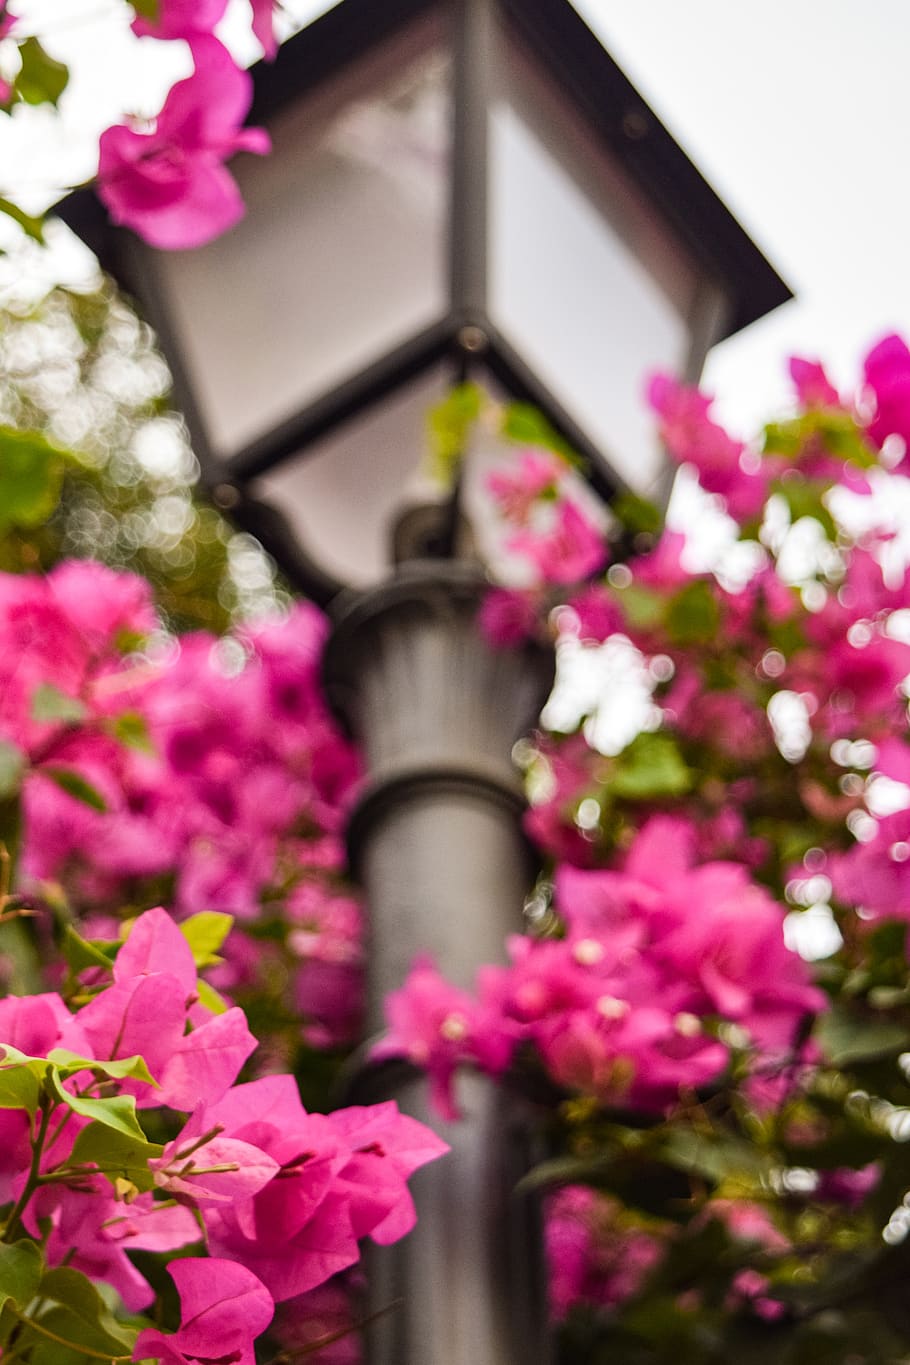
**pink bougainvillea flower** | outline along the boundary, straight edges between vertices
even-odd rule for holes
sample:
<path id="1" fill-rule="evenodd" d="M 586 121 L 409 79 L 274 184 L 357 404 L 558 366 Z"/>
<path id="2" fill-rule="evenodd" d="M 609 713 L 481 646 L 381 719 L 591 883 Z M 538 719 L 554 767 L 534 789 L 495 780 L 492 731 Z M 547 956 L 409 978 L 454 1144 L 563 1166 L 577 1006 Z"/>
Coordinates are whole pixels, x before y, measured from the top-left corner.
<path id="1" fill-rule="evenodd" d="M 306 1114 L 291 1076 L 269 1076 L 234 1088 L 205 1114 L 204 1124 L 219 1126 L 225 1139 L 246 1143 L 271 1157 L 279 1168 L 274 1178 L 250 1197 L 205 1206 L 204 1215 L 212 1248 L 252 1268 L 279 1302 L 309 1291 L 358 1260 L 357 1238 L 369 1235 L 384 1243 L 394 1241 L 413 1225 L 414 1211 L 405 1181 L 414 1170 L 446 1151 L 446 1145 L 416 1121 L 399 1113 L 395 1103 L 338 1111 L 330 1115 Z"/>
<path id="2" fill-rule="evenodd" d="M 146 636 L 159 625 L 153 606 L 150 584 L 138 575 L 115 570 L 89 560 L 72 560 L 56 565 L 47 576 L 47 583 L 54 600 L 83 637 L 88 647 L 94 652 L 111 649 L 124 637 Z"/>
<path id="3" fill-rule="evenodd" d="M 696 388 L 682 384 L 670 375 L 656 374 L 648 381 L 647 401 L 660 420 L 660 437 L 673 461 L 695 465 L 703 488 L 724 498 L 729 512 L 737 521 L 745 521 L 759 513 L 767 494 L 767 476 L 763 471 L 749 472 L 743 465 L 744 445 L 731 437 L 709 414 L 713 400 Z"/>
<path id="4" fill-rule="evenodd" d="M 568 611 L 560 615 L 559 627 L 585 642 L 603 643 L 609 636 L 622 630 L 624 626 L 624 618 L 614 596 L 599 584 L 592 584 L 581 593 L 571 598 L 568 604 Z"/>
<path id="5" fill-rule="evenodd" d="M 196 969 L 189 943 L 167 911 L 159 907 L 145 912 L 134 923 L 126 941 L 117 954 L 113 968 L 114 982 L 125 983 L 136 977 L 142 977 L 163 972 L 176 979 L 182 987 L 187 998 L 196 991 L 197 981 Z"/>
<path id="6" fill-rule="evenodd" d="M 613 1305 L 624 1301 L 637 1291 L 648 1272 L 660 1257 L 662 1249 L 661 1241 L 649 1232 L 630 1226 L 619 1217 L 622 1206 L 585 1186 L 567 1186 L 553 1193 L 546 1201 L 544 1243 L 549 1274 L 548 1288 L 551 1314 L 559 1321 L 576 1304 Z"/>
<path id="7" fill-rule="evenodd" d="M 691 582 L 693 575 L 682 565 L 682 557 L 686 547 L 686 537 L 682 532 L 665 529 L 655 547 L 648 553 L 637 558 L 634 564 L 634 578 L 636 583 L 661 590 L 671 590 Z M 621 607 L 622 601 L 621 594 L 618 599 Z"/>
<path id="8" fill-rule="evenodd" d="M 601 532 L 573 501 L 565 500 L 559 504 L 551 527 L 543 533 L 530 528 L 520 531 L 508 540 L 507 549 L 530 559 L 545 583 L 569 583 L 582 580 L 604 566 L 608 556 L 607 545 Z"/>
<path id="9" fill-rule="evenodd" d="M 167 1268 L 178 1290 L 181 1306 L 181 1326 L 175 1334 L 165 1335 L 154 1329 L 146 1329 L 137 1338 L 134 1360 L 157 1359 L 164 1365 L 196 1365 L 203 1361 L 230 1361 L 232 1365 L 255 1365 L 254 1341 L 268 1326 L 274 1314 L 274 1303 L 268 1291 L 252 1272 L 235 1262 L 218 1258 L 187 1258 L 171 1262 Z"/>
<path id="10" fill-rule="evenodd" d="M 356 1299 L 343 1280 L 329 1282 L 306 1294 L 287 1301 L 278 1307 L 272 1332 L 292 1360 L 299 1358 L 305 1361 L 310 1355 L 320 1365 L 364 1365 L 356 1318 Z"/>
<path id="11" fill-rule="evenodd" d="M 486 480 L 486 488 L 504 519 L 518 526 L 526 525 L 535 504 L 540 500 L 554 500 L 558 494 L 559 483 L 566 470 L 565 464 L 550 452 L 531 449 L 523 452 L 517 462 L 512 462 L 506 467 L 491 471 Z"/>
<path id="12" fill-rule="evenodd" d="M 278 44 L 274 21 L 278 6 L 277 0 L 250 0 L 252 8 L 252 32 L 261 45 L 267 60 L 273 60 L 277 54 Z"/>
<path id="13" fill-rule="evenodd" d="M 131 25 L 133 32 L 139 36 L 150 36 L 161 39 L 192 39 L 204 34 L 211 34 L 227 8 L 227 0 L 159 0 L 157 19 L 152 20 L 137 14 Z"/>
<path id="14" fill-rule="evenodd" d="M 534 635 L 537 627 L 539 606 L 536 594 L 526 591 L 495 588 L 486 594 L 478 614 L 478 624 L 485 639 L 494 647 L 503 649 L 517 646 Z"/>
<path id="15" fill-rule="evenodd" d="M 74 1025 L 87 1037 L 93 1056 L 103 1060 L 142 1055 L 159 1085 L 158 1089 L 140 1081 L 125 1081 L 124 1089 L 135 1094 L 141 1107 L 167 1105 L 190 1113 L 198 1103 L 212 1103 L 225 1094 L 256 1045 L 242 1010 L 235 1007 L 205 1020 L 187 1034 L 188 1011 L 195 1003 L 195 972 L 190 980 L 186 959 L 177 944 L 178 929 L 165 930 L 162 911 L 152 911 L 139 918 L 132 933 L 140 936 L 134 949 L 127 944 L 119 956 L 114 984 L 96 997 L 81 1011 Z M 165 962 L 172 966 L 172 970 L 152 970 Z"/>
<path id="16" fill-rule="evenodd" d="M 841 406 L 839 394 L 829 380 L 823 367 L 820 363 L 793 356 L 789 359 L 788 366 L 790 377 L 794 385 L 799 403 L 804 408 L 836 408 Z"/>
<path id="17" fill-rule="evenodd" d="M 901 337 L 891 334 L 879 341 L 866 356 L 864 363 L 864 376 L 868 389 L 875 401 L 875 412 L 868 426 L 868 435 L 880 448 L 888 436 L 899 436 L 910 448 L 910 349 Z M 898 465 L 903 468 L 907 461 L 906 453 Z"/>
<path id="18" fill-rule="evenodd" d="M 224 1136 L 208 1123 L 206 1106 L 202 1104 L 195 1111 L 178 1136 L 164 1147 L 161 1157 L 149 1161 L 157 1185 L 179 1198 L 188 1199 L 200 1206 L 251 1198 L 278 1173 L 279 1165 L 273 1158 L 251 1144 Z"/>
<path id="19" fill-rule="evenodd" d="M 265 154 L 271 145 L 265 130 L 240 126 L 252 99 L 252 80 L 248 73 L 239 69 L 228 52 L 216 39 L 202 36 L 191 43 L 195 66 L 194 74 L 173 86 L 151 130 L 143 132 L 124 124 L 107 129 L 100 139 L 98 192 L 115 222 L 131 228 L 151 245 L 165 249 L 187 249 L 202 245 L 230 228 L 244 213 L 240 191 L 223 162 L 239 150 Z"/>
<path id="20" fill-rule="evenodd" d="M 399 1111 L 394 1101 L 366 1106 L 352 1106 L 328 1114 L 325 1120 L 351 1149 L 351 1155 L 339 1171 L 334 1187 L 349 1194 L 352 1224 L 356 1236 L 370 1235 L 377 1244 L 388 1245 L 406 1235 L 416 1223 L 416 1212 L 405 1181 L 414 1171 L 448 1152 L 449 1146 L 427 1127 Z"/>
<path id="21" fill-rule="evenodd" d="M 79 1190 L 55 1183 L 44 1187 L 33 1202 L 26 1222 L 35 1233 L 39 1226 L 50 1229 L 45 1242 L 48 1265 L 68 1264 L 113 1286 L 129 1310 L 137 1311 L 153 1303 L 154 1290 L 126 1255 L 127 1250 L 172 1251 L 199 1241 L 199 1226 L 190 1209 L 155 1203 L 150 1192 L 139 1195 L 128 1208 L 112 1195 L 106 1181 L 100 1176 L 85 1178 Z"/>
<path id="22" fill-rule="evenodd" d="M 460 1064 L 476 1062 L 492 1072 L 503 1070 L 511 1048 L 491 1026 L 492 1019 L 470 994 L 446 981 L 429 958 L 423 957 L 416 961 L 403 986 L 386 997 L 385 1010 L 390 1027 L 388 1033 L 374 1048 L 371 1055 L 376 1060 L 392 1057 L 405 1057 L 429 1074 L 431 1098 L 440 1116 L 448 1121 L 460 1116 L 453 1093 L 454 1074 Z"/>

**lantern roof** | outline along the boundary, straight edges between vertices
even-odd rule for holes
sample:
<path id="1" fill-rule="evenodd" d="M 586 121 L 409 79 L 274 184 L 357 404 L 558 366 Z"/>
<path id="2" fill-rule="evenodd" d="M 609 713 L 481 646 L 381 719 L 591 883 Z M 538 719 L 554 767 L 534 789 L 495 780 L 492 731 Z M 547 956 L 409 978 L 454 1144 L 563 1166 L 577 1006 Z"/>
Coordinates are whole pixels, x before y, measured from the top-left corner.
<path id="1" fill-rule="evenodd" d="M 693 257 L 723 285 L 730 302 L 717 339 L 734 334 L 791 298 L 793 293 L 568 0 L 480 0 L 492 6 L 511 32 L 537 59 L 601 143 L 612 154 Z M 251 69 L 255 89 L 249 123 L 267 123 L 284 109 L 424 15 L 456 13 L 470 7 L 472 0 L 369 0 L 342 0 L 282 45 L 274 62 L 258 61 Z M 104 267 L 117 278 L 119 260 L 103 208 L 91 190 L 76 191 L 58 206 L 57 212 L 93 250 Z"/>

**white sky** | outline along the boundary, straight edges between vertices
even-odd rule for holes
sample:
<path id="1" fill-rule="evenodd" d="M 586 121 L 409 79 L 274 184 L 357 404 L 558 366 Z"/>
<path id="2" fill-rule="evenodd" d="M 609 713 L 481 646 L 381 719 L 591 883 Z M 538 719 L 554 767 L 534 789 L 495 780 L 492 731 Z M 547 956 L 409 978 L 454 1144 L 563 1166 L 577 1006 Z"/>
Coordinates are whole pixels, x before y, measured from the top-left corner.
<path id="1" fill-rule="evenodd" d="M 910 183 L 907 167 L 907 63 L 910 56 L 910 6 L 906 0 L 628 0 L 576 0 L 577 6 L 714 187 L 792 286 L 799 298 L 714 351 L 705 378 L 721 399 L 720 413 L 745 434 L 785 401 L 784 359 L 792 351 L 825 358 L 842 384 L 851 383 L 863 348 L 888 329 L 910 331 L 910 271 L 907 259 Z M 74 77 L 62 121 L 47 111 L 24 111 L 0 130 L 0 190 L 38 201 L 49 187 L 81 180 L 92 173 L 97 131 L 129 109 L 153 114 L 170 77 L 182 74 L 188 65 L 183 45 L 136 42 L 128 32 L 129 9 L 121 0 L 17 0 L 24 27 L 45 36 L 49 47 L 74 65 Z M 301 21 L 329 7 L 325 0 L 288 0 L 288 7 Z M 232 35 L 241 32 L 244 0 L 233 0 Z"/>

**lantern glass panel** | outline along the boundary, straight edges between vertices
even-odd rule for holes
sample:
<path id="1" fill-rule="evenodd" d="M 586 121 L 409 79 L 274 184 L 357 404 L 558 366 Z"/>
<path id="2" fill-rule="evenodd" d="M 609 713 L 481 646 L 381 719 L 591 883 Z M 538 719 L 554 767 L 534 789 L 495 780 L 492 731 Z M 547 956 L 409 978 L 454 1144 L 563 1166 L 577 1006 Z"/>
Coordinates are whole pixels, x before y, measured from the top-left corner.
<path id="1" fill-rule="evenodd" d="M 642 398 L 643 378 L 656 368 L 685 370 L 700 280 L 694 266 L 629 179 L 532 59 L 511 40 L 500 68 L 490 115 L 490 312 L 494 324 L 603 453 L 622 479 L 639 491 L 653 486 L 663 463 Z"/>
<path id="2" fill-rule="evenodd" d="M 228 458 L 321 395 L 439 319 L 447 307 L 448 270 L 446 228 L 450 149 L 450 63 L 442 47 L 439 25 L 431 16 L 355 65 L 333 84 L 281 111 L 269 125 L 274 148 L 271 157 L 240 156 L 232 165 L 247 206 L 245 217 L 226 235 L 198 251 L 156 255 L 158 282 L 213 455 Z"/>
<path id="3" fill-rule="evenodd" d="M 425 473 L 427 417 L 431 407 L 444 395 L 451 380 L 447 366 L 438 366 L 313 444 L 298 459 L 286 461 L 255 481 L 251 491 L 278 507 L 289 520 L 302 545 L 320 567 L 353 586 L 365 587 L 385 576 L 391 564 L 391 533 L 398 516 L 409 503 L 440 499 L 442 490 Z"/>

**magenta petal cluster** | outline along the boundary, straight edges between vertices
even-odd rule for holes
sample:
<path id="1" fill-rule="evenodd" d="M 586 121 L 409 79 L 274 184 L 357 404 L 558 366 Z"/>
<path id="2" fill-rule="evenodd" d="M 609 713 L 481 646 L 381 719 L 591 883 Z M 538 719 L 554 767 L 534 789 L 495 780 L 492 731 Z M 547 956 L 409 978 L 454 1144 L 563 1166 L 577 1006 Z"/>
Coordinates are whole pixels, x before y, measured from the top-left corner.
<path id="1" fill-rule="evenodd" d="M 556 870 L 556 904 L 567 926 L 564 939 L 536 941 L 516 935 L 510 942 L 511 967 L 483 967 L 478 974 L 478 1000 L 446 983 L 429 963 L 417 964 L 403 988 L 387 999 L 390 1032 L 373 1055 L 403 1055 L 427 1069 L 440 1112 L 452 1117 L 451 1080 L 458 1063 L 470 1063 L 494 1074 L 502 1072 L 518 1047 L 531 1045 L 552 1078 L 568 1089 L 594 1096 L 604 1104 L 653 1113 L 666 1112 L 684 1090 L 696 1090 L 717 1080 L 728 1062 L 728 1048 L 717 1035 L 718 1022 L 736 1023 L 759 1068 L 788 1054 L 805 1016 L 826 1009 L 826 998 L 810 984 L 804 963 L 784 946 L 781 910 L 738 863 L 695 861 L 696 831 L 683 819 L 656 815 L 641 829 L 620 870 L 584 870 L 567 864 Z"/>
<path id="2" fill-rule="evenodd" d="M 177 1333 L 166 1335 L 152 1328 L 144 1331 L 138 1336 L 133 1358 L 138 1361 L 154 1358 L 166 1365 L 197 1365 L 201 1362 L 230 1361 L 232 1365 L 255 1365 L 254 1341 L 268 1326 L 274 1314 L 274 1302 L 266 1289 L 251 1271 L 231 1261 L 214 1257 L 203 1259 L 182 1259 L 171 1262 L 167 1268 L 177 1288 L 181 1306 L 181 1323 Z"/>
<path id="3" fill-rule="evenodd" d="M 265 130 L 241 127 L 252 97 L 252 77 L 237 67 L 227 50 L 214 37 L 202 36 L 192 40 L 194 74 L 174 86 L 149 130 L 119 124 L 105 131 L 100 140 L 98 192 L 115 222 L 131 228 L 153 246 L 166 249 L 187 249 L 203 245 L 235 224 L 245 211 L 240 192 L 224 162 L 240 150 L 265 154 L 271 145 Z"/>
<path id="4" fill-rule="evenodd" d="M 343 1109 L 329 1115 L 306 1113 L 291 1075 L 270 1075 L 239 1086 L 235 1080 L 254 1043 L 239 1008 L 214 1014 L 201 1003 L 194 961 L 184 934 L 162 909 L 140 915 L 114 957 L 109 979 L 96 982 L 74 1013 L 55 993 L 0 1001 L 0 1034 L 5 1042 L 0 1064 L 15 1068 L 44 1058 L 55 1067 L 70 1067 L 54 1082 L 36 1161 L 29 1115 L 13 1107 L 0 1113 L 0 1200 L 21 1203 L 24 1230 L 41 1239 L 48 1266 L 65 1266 L 111 1285 L 129 1311 L 142 1311 L 154 1301 L 154 1290 L 127 1254 L 132 1250 L 173 1251 L 204 1242 L 213 1255 L 207 1260 L 182 1260 L 170 1267 L 182 1301 L 182 1326 L 171 1336 L 148 1330 L 139 1336 L 137 1360 L 153 1356 L 166 1362 L 254 1361 L 253 1342 L 271 1320 L 274 1303 L 307 1293 L 359 1261 L 361 1238 L 392 1243 L 410 1231 L 416 1215 L 406 1182 L 415 1170 L 447 1152 L 446 1143 L 391 1102 Z M 170 1109 L 161 1118 L 177 1135 L 159 1148 L 146 1143 L 139 1121 L 147 1108 Z M 147 1082 L 143 1062 L 161 1084 Z"/>
<path id="5" fill-rule="evenodd" d="M 899 438 L 903 443 L 902 457 L 896 464 L 905 470 L 910 462 L 906 453 L 910 448 L 910 349 L 902 337 L 891 333 L 881 339 L 869 352 L 864 361 L 864 378 L 874 402 L 874 413 L 868 427 L 869 434 L 880 448 L 889 436 Z"/>
<path id="6" fill-rule="evenodd" d="M 650 380 L 647 387 L 648 403 L 658 418 L 660 437 L 674 462 L 694 464 L 703 488 L 723 497 L 732 516 L 738 520 L 746 520 L 758 514 L 767 496 L 768 482 L 765 473 L 748 470 L 744 463 L 745 445 L 731 437 L 710 415 L 712 400 L 695 388 L 682 384 L 670 375 L 656 374 Z"/>
<path id="7" fill-rule="evenodd" d="M 210 35 L 223 16 L 227 6 L 227 0 L 159 0 L 157 17 L 154 21 L 137 14 L 131 25 L 133 32 L 138 36 L 150 36 L 162 39 L 192 39 L 202 35 Z"/>

